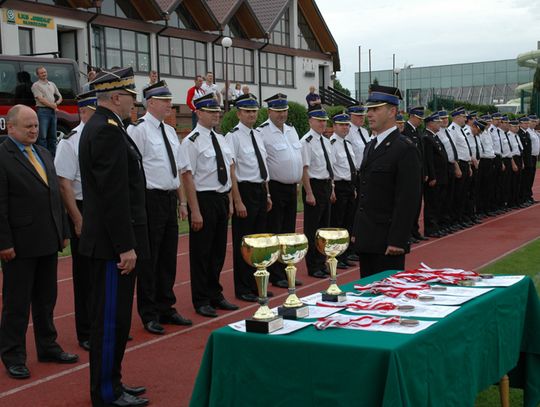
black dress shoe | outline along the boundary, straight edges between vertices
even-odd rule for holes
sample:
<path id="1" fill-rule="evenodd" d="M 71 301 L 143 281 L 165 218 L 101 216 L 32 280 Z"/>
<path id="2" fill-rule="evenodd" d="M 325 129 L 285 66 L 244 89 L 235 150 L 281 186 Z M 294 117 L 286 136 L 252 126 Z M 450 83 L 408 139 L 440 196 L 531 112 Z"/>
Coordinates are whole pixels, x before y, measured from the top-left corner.
<path id="1" fill-rule="evenodd" d="M 150 333 L 160 335 L 162 335 L 166 332 L 159 322 L 155 321 L 150 321 L 145 324 L 144 323 L 144 328 Z"/>
<path id="2" fill-rule="evenodd" d="M 327 274 L 325 273 L 321 270 L 318 270 L 310 274 L 309 275 L 316 278 L 320 278 L 322 279 L 327 277 Z"/>
<path id="3" fill-rule="evenodd" d="M 267 297 L 269 298 L 274 297 L 274 293 L 271 291 L 267 290 Z M 258 295 L 257 293 L 256 295 Z"/>
<path id="4" fill-rule="evenodd" d="M 272 285 L 276 287 L 283 288 L 288 288 L 288 284 L 287 280 L 283 279 L 285 280 L 280 280 L 276 282 L 273 282 Z"/>
<path id="5" fill-rule="evenodd" d="M 419 235 L 418 234 L 417 239 L 421 241 L 425 241 L 428 240 L 425 236 L 421 235 Z"/>
<path id="6" fill-rule="evenodd" d="M 355 254 L 351 254 L 347 256 L 347 260 L 354 262 L 358 262 L 359 260 L 359 256 Z"/>
<path id="7" fill-rule="evenodd" d="M 162 315 L 160 318 L 160 323 L 165 324 L 177 325 L 182 326 L 188 326 L 192 325 L 192 321 L 180 315 L 180 314 L 176 312 L 171 315 Z"/>
<path id="8" fill-rule="evenodd" d="M 223 310 L 238 310 L 239 308 L 238 306 L 229 302 L 225 299 L 221 299 L 221 300 L 212 304 L 215 308 Z"/>
<path id="9" fill-rule="evenodd" d="M 90 351 L 90 344 L 89 340 L 84 340 L 86 341 L 79 341 L 79 346 L 85 350 L 86 351 Z"/>
<path id="10" fill-rule="evenodd" d="M 149 403 L 148 399 L 136 397 L 126 392 L 123 392 L 121 396 L 116 400 L 109 405 L 113 406 L 124 407 L 141 406 L 145 406 Z"/>
<path id="11" fill-rule="evenodd" d="M 300 280 L 296 279 L 295 282 L 295 286 L 302 286 L 303 284 L 304 283 Z"/>
<path id="12" fill-rule="evenodd" d="M 38 360 L 41 362 L 52 362 L 62 364 L 70 364 L 75 363 L 78 361 L 79 357 L 78 355 L 69 353 L 63 351 L 58 353 L 49 355 L 39 356 L 38 355 Z"/>
<path id="13" fill-rule="evenodd" d="M 410 242 L 414 244 L 419 243 L 419 240 L 413 237 L 411 237 Z"/>
<path id="14" fill-rule="evenodd" d="M 343 262 L 342 261 L 338 261 L 337 266 L 338 269 L 348 269 L 349 266 Z"/>
<path id="15" fill-rule="evenodd" d="M 132 341 L 133 339 L 134 338 L 130 335 L 128 335 L 127 341 Z"/>
<path id="16" fill-rule="evenodd" d="M 131 387 L 124 384 L 122 384 L 123 391 L 133 396 L 138 396 L 143 394 L 146 392 L 146 388 L 142 386 L 135 387 Z"/>
<path id="17" fill-rule="evenodd" d="M 433 232 L 435 233 L 428 233 L 424 236 L 426 236 L 430 238 L 438 238 L 442 236 L 437 232 Z"/>
<path id="18" fill-rule="evenodd" d="M 24 365 L 15 365 L 7 367 L 6 366 L 8 374 L 11 378 L 18 379 L 26 379 L 30 377 L 30 372 L 28 368 L 23 364 Z"/>
<path id="19" fill-rule="evenodd" d="M 248 294 L 242 294 L 236 297 L 240 300 L 246 301 L 249 302 L 257 302 L 258 300 L 258 296 L 251 293 L 246 293 Z"/>
<path id="20" fill-rule="evenodd" d="M 199 314 L 203 316 L 210 317 L 216 317 L 218 316 L 215 309 L 210 305 L 204 305 L 197 308 L 196 307 L 196 312 Z"/>

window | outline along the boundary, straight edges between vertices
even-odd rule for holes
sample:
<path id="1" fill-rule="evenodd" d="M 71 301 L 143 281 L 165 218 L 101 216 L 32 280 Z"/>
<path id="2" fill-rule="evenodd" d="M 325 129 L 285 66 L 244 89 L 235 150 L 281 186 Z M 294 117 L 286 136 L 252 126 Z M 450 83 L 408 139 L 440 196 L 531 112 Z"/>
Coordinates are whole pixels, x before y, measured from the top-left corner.
<path id="1" fill-rule="evenodd" d="M 289 16 L 289 12 L 287 9 L 275 27 L 271 34 L 270 43 L 272 44 L 284 46 L 289 47 L 290 45 L 290 37 Z"/>
<path id="2" fill-rule="evenodd" d="M 159 47 L 160 69 L 161 73 L 167 75 L 193 78 L 197 74 L 204 74 L 207 70 L 206 43 L 197 42 L 190 40 L 160 36 L 159 39 Z"/>
<path id="3" fill-rule="evenodd" d="M 228 51 L 228 79 L 232 82 L 254 83 L 254 64 L 253 51 L 247 49 L 231 47 Z M 225 51 L 221 45 L 214 44 L 214 48 L 215 70 L 214 75 L 216 79 L 225 80 L 224 66 L 225 64 Z"/>
<path id="4" fill-rule="evenodd" d="M 294 87 L 294 78 L 293 57 L 285 55 L 263 52 L 261 55 L 261 83 L 266 85 L 287 86 Z"/>
<path id="5" fill-rule="evenodd" d="M 127 30 L 122 30 L 114 28 L 97 26 L 93 26 L 94 38 L 93 50 L 94 54 L 95 65 L 102 68 L 109 69 L 116 66 L 120 66 L 124 67 L 131 66 L 135 72 L 148 72 L 150 69 L 150 56 L 149 35 Z"/>
<path id="6" fill-rule="evenodd" d="M 101 12 L 102 14 L 114 16 L 122 18 L 136 19 L 140 20 L 141 19 L 139 15 L 135 9 L 131 4 L 132 3 L 128 1 L 118 0 L 120 1 L 112 0 L 103 0 L 101 7 Z"/>
<path id="7" fill-rule="evenodd" d="M 19 51 L 20 55 L 28 55 L 33 54 L 33 30 L 31 29 L 19 27 L 18 29 L 19 47 Z"/>
<path id="8" fill-rule="evenodd" d="M 321 51 L 319 46 L 312 31 L 300 10 L 298 10 L 298 41 L 299 39 L 298 47 L 301 49 L 317 51 Z"/>
<path id="9" fill-rule="evenodd" d="M 191 14 L 189 13 L 184 4 L 181 3 L 174 12 L 170 15 L 170 18 L 168 24 L 169 26 L 178 28 L 187 29 L 199 30 L 198 26 Z"/>
<path id="10" fill-rule="evenodd" d="M 47 70 L 49 80 L 55 83 L 64 99 L 75 99 L 76 95 L 78 92 L 77 83 L 72 65 L 68 64 L 49 64 L 45 63 L 44 65 Z M 36 68 L 43 64 L 33 63 L 22 63 L 22 71 L 26 72 L 30 75 L 30 79 L 32 83 L 38 80 L 35 72 Z"/>
<path id="11" fill-rule="evenodd" d="M 18 73 L 17 75 L 18 68 L 15 62 L 4 61 L 0 61 L 0 98 L 14 98 L 16 91 L 17 79 Z M 30 84 L 31 87 L 31 81 Z"/>

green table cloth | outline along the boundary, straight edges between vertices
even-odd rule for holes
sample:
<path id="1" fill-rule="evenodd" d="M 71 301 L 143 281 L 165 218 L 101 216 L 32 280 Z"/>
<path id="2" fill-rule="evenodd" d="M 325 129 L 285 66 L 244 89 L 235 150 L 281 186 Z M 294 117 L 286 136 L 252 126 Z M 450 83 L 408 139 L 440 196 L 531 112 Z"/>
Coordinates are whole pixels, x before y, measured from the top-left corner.
<path id="1" fill-rule="evenodd" d="M 227 326 L 214 331 L 209 338 L 192 395 L 190 406 L 242 407 L 361 406 L 369 407 L 428 406 L 472 406 L 478 393 L 510 372 L 511 385 L 524 388 L 524 403 L 526 407 L 536 407 L 540 401 L 540 302 L 531 279 L 527 277 L 510 287 L 498 288 L 463 305 L 456 311 L 427 329 L 413 335 L 345 329 L 329 329 L 319 332 L 312 326 L 288 335 L 278 336 L 238 332 Z M 393 272 L 385 272 L 360 280 L 361 285 L 389 276 Z M 343 287 L 352 291 L 352 283 Z"/>

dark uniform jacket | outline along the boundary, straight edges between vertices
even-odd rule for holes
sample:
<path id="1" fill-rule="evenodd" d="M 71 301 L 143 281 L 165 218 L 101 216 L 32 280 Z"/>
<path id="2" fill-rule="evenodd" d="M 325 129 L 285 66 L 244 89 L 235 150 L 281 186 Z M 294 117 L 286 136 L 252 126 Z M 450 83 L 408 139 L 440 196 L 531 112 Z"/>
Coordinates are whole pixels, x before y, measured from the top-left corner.
<path id="1" fill-rule="evenodd" d="M 135 248 L 138 258 L 147 258 L 149 254 L 147 223 L 145 204 L 145 190 L 146 184 L 140 152 L 127 133 L 118 117 L 110 110 L 99 106 L 96 112 L 86 124 L 81 135 L 79 151 L 80 170 L 84 200 L 83 219 L 83 226 L 80 239 L 79 252 L 86 256 L 101 259 L 115 260 L 119 254 Z"/>
<path id="2" fill-rule="evenodd" d="M 48 180 L 48 185 L 43 180 L 30 162 L 11 139 L 7 138 L 5 142 L 0 145 L 0 250 L 14 247 L 17 258 L 28 258 L 49 255 L 62 250 L 63 240 L 69 238 L 69 228 L 66 215 L 61 200 L 57 177 L 52 158 L 48 150 L 38 145 L 34 145 L 35 150 L 43 162 Z"/>
<path id="3" fill-rule="evenodd" d="M 374 149 L 376 139 L 372 140 L 365 149 L 363 161 L 360 170 L 357 193 L 359 201 L 353 229 L 353 236 L 355 236 L 355 249 L 361 253 L 373 253 L 384 254 L 389 245 L 399 247 L 409 251 L 409 240 L 420 197 L 420 163 L 418 157 L 418 152 L 413 143 L 396 129 L 383 142 L 378 148 Z"/>
<path id="4" fill-rule="evenodd" d="M 424 144 L 425 172 L 428 177 L 428 182 L 434 179 L 437 181 L 437 185 L 444 185 L 448 183 L 448 157 L 444 146 L 437 135 L 433 134 L 430 130 L 426 130 L 425 134 L 423 138 Z"/>
<path id="5" fill-rule="evenodd" d="M 518 133 L 518 137 L 519 137 L 523 147 L 522 155 L 524 167 L 530 168 L 534 166 L 534 162 L 532 158 L 532 147 L 529 133 L 523 129 L 519 128 Z"/>

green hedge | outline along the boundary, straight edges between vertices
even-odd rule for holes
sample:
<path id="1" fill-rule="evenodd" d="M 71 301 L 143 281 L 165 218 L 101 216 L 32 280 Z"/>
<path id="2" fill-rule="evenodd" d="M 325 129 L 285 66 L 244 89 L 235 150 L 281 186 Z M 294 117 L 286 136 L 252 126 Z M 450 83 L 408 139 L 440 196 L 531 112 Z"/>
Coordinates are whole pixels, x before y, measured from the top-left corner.
<path id="1" fill-rule="evenodd" d="M 299 136 L 302 137 L 309 129 L 307 118 L 307 110 L 304 106 L 294 102 L 289 102 L 289 109 L 287 122 L 295 128 Z M 221 127 L 222 134 L 226 134 L 237 125 L 238 121 L 236 113 L 236 108 L 233 108 L 223 116 Z M 256 127 L 268 119 L 267 107 L 259 109 L 257 120 L 255 126 Z"/>

